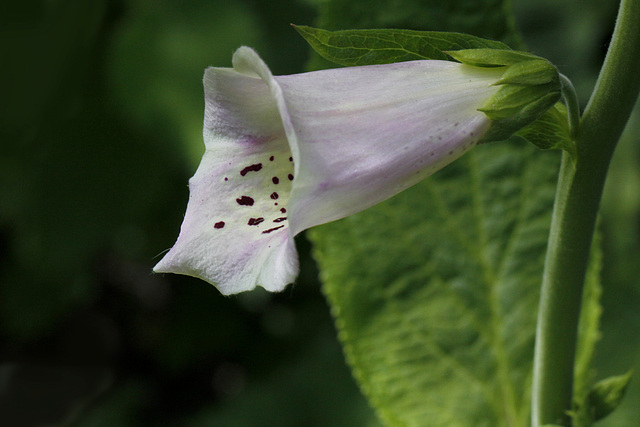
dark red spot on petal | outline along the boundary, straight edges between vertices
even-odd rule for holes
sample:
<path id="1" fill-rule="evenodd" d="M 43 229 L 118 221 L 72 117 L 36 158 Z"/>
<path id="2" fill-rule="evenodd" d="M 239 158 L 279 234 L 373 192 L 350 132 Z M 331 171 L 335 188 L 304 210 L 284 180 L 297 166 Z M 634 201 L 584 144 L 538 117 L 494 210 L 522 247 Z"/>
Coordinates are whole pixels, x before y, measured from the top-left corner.
<path id="1" fill-rule="evenodd" d="M 273 177 L 272 180 L 273 184 L 278 184 L 279 182 L 279 178 L 277 177 Z"/>
<path id="2" fill-rule="evenodd" d="M 267 234 L 284 227 L 284 225 L 279 225 L 281 226 L 276 227 L 263 231 L 262 230 L 262 234 Z"/>
<path id="3" fill-rule="evenodd" d="M 246 196 L 242 196 L 241 198 L 236 199 L 237 203 L 240 205 L 248 206 L 252 206 L 254 203 L 254 199 L 250 197 Z"/>
<path id="4" fill-rule="evenodd" d="M 281 222 L 287 220 L 287 217 L 280 217 L 275 219 L 272 221 L 276 223 Z"/>
<path id="5" fill-rule="evenodd" d="M 240 172 L 241 176 L 245 176 L 248 172 L 254 171 L 258 171 L 262 169 L 262 163 L 258 163 L 246 167 Z"/>
<path id="6" fill-rule="evenodd" d="M 294 178 L 293 174 L 288 174 L 288 178 L 291 182 Z"/>
<path id="7" fill-rule="evenodd" d="M 264 221 L 264 218 L 260 217 L 261 218 L 250 218 L 248 222 L 249 227 L 250 226 L 257 225 Z"/>
<path id="8" fill-rule="evenodd" d="M 272 192 L 274 193 L 271 193 L 270 197 L 275 200 L 279 198 L 279 196 L 277 192 Z"/>
<path id="9" fill-rule="evenodd" d="M 280 211 L 282 213 L 286 213 L 286 209 L 285 208 L 281 208 Z"/>
<path id="10" fill-rule="evenodd" d="M 289 157 L 289 161 L 293 161 L 293 158 L 291 157 Z"/>
<path id="11" fill-rule="evenodd" d="M 270 161 L 274 161 L 274 156 L 270 156 L 269 159 Z"/>
<path id="12" fill-rule="evenodd" d="M 223 221 L 219 221 L 221 222 L 218 222 L 214 224 L 214 228 L 219 229 L 223 228 L 225 226 L 225 222 Z"/>

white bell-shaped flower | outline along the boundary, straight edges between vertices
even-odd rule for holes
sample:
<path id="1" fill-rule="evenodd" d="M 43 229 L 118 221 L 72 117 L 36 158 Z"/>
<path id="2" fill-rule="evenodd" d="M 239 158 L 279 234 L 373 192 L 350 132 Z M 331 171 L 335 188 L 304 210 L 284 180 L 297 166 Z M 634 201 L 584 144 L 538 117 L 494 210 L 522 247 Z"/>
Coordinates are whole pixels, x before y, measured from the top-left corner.
<path id="1" fill-rule="evenodd" d="M 447 61 L 430 60 L 334 69 L 284 76 L 273 76 L 261 58 L 250 48 L 242 47 L 233 55 L 233 68 L 208 68 L 204 75 L 205 98 L 204 138 L 206 150 L 199 167 L 189 183 L 190 196 L 185 216 L 177 242 L 155 267 L 154 272 L 170 272 L 198 277 L 214 285 L 225 295 L 243 292 L 261 286 L 270 291 L 279 291 L 294 280 L 298 272 L 298 261 L 293 237 L 305 229 L 359 212 L 398 193 L 452 162 L 478 143 L 492 123 L 478 108 L 494 95 L 503 69 L 479 68 Z"/>

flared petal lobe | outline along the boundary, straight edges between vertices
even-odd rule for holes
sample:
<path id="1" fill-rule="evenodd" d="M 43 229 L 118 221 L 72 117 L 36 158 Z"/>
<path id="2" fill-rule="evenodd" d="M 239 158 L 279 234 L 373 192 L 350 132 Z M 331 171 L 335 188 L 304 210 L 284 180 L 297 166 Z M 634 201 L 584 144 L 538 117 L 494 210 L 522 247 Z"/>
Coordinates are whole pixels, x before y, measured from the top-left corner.
<path id="1" fill-rule="evenodd" d="M 204 138 L 206 150 L 200 166 L 190 182 L 190 199 L 177 243 L 153 270 L 197 276 L 215 285 L 224 294 L 242 292 L 260 285 L 271 291 L 280 290 L 295 279 L 298 269 L 293 236 L 306 228 L 339 219 L 367 208 L 400 192 L 456 159 L 478 142 L 490 126 L 490 120 L 477 109 L 496 92 L 496 87 L 491 85 L 501 77 L 501 71 L 494 69 L 482 69 L 445 61 L 416 61 L 384 65 L 345 68 L 274 77 L 256 53 L 248 48 L 240 48 L 234 56 L 234 69 L 210 68 L 205 73 L 205 102 Z"/>
<path id="2" fill-rule="evenodd" d="M 204 130 L 205 152 L 200 165 L 189 183 L 190 195 L 186 213 L 177 242 L 153 270 L 157 272 L 170 272 L 198 277 L 217 286 L 221 293 L 228 295 L 252 289 L 258 284 L 271 291 L 279 291 L 294 280 L 298 270 L 296 250 L 287 226 L 287 206 L 292 184 L 288 177 L 293 177 L 293 161 L 275 100 L 266 84 L 255 75 L 248 76 L 232 69 L 210 68 L 205 74 L 205 107 Z"/>

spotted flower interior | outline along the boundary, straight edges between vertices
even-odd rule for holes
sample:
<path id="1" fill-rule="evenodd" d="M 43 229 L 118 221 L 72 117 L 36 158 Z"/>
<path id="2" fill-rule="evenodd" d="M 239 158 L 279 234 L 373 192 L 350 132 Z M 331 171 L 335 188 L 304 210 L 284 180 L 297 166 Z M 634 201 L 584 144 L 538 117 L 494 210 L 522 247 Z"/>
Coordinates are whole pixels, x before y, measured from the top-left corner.
<path id="1" fill-rule="evenodd" d="M 293 159 L 287 151 L 269 155 L 265 153 L 261 162 L 245 165 L 241 168 L 232 169 L 230 176 L 224 176 L 220 186 L 228 186 L 231 194 L 236 193 L 235 202 L 237 206 L 235 213 L 231 208 L 232 215 L 228 218 L 222 217 L 212 225 L 216 229 L 222 229 L 228 224 L 234 227 L 246 226 L 257 234 L 268 235 L 277 231 L 286 231 L 287 223 L 287 206 L 294 177 Z M 239 192 L 235 189 L 248 188 L 248 190 Z M 230 161 L 229 166 L 234 166 Z"/>

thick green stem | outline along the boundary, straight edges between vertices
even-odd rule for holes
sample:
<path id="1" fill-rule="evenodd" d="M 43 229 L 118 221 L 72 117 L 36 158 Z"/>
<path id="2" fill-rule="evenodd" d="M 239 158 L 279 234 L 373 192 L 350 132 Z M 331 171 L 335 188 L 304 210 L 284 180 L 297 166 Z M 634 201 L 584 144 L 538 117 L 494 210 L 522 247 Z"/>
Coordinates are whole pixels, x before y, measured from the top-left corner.
<path id="1" fill-rule="evenodd" d="M 574 369 L 578 324 L 583 287 L 594 229 L 602 192 L 611 156 L 631 112 L 640 90 L 640 0 L 622 0 L 611 44 L 595 89 L 584 113 L 576 139 L 578 158 L 575 166 L 566 153 L 563 158 L 552 221 L 542 286 L 535 349 L 532 406 L 532 427 L 550 424 L 571 425 L 567 412 L 572 406 Z"/>

